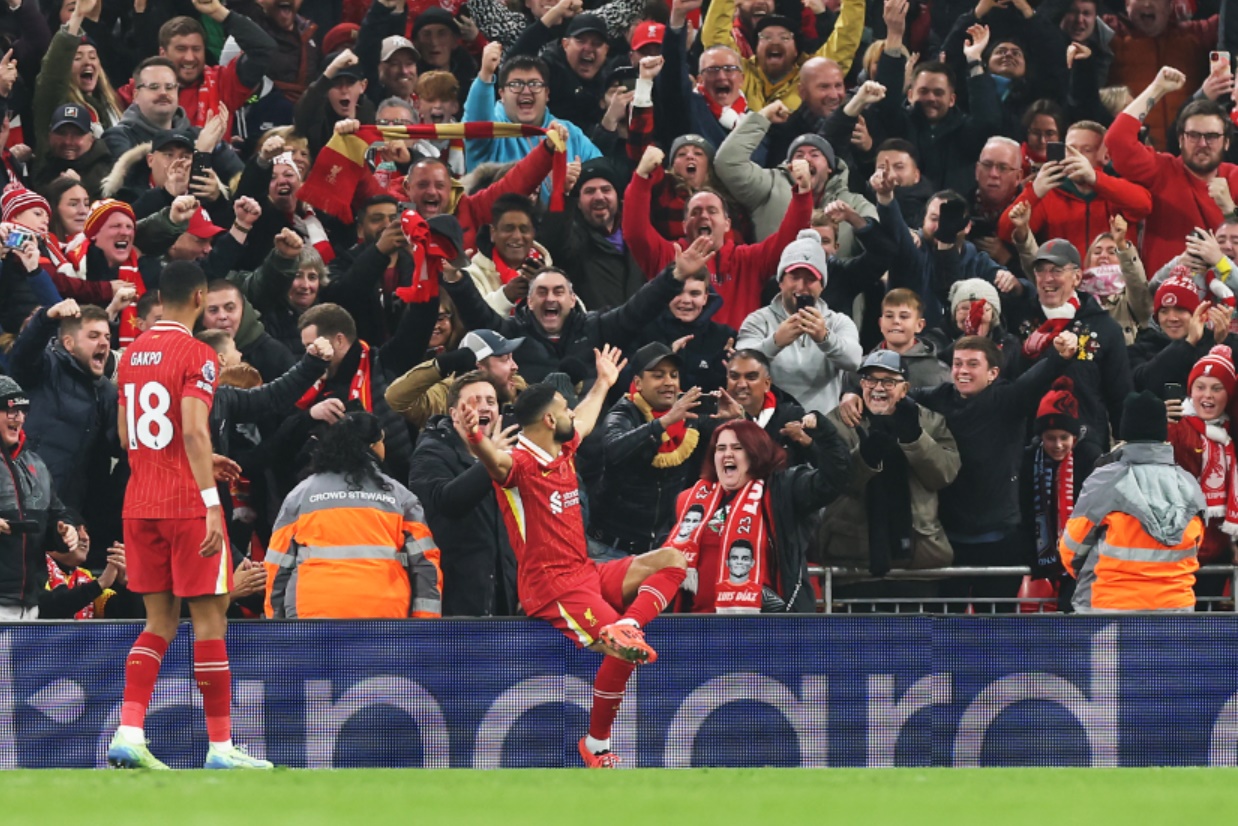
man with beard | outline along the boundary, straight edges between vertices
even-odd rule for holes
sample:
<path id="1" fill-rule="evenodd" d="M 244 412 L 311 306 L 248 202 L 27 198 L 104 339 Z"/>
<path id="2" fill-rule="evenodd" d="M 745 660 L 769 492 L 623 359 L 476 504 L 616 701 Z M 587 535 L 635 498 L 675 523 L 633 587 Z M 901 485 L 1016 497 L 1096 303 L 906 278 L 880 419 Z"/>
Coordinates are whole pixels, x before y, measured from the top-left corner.
<path id="1" fill-rule="evenodd" d="M 861 422 L 851 426 L 844 424 L 841 408 L 828 415 L 846 443 L 851 456 L 851 479 L 843 496 L 828 508 L 822 533 L 824 561 L 830 565 L 867 569 L 873 576 L 882 576 L 893 568 L 928 568 L 949 566 L 954 555 L 938 514 L 938 491 L 952 483 L 961 466 L 957 444 L 943 417 L 907 397 L 909 386 L 900 355 L 890 350 L 877 350 L 867 356 L 859 369 L 863 408 Z M 857 596 L 859 587 L 867 597 L 927 597 L 936 594 L 936 583 L 884 583 L 851 587 L 843 596 Z"/>
<path id="2" fill-rule="evenodd" d="M 106 311 L 68 299 L 48 308 L 38 309 L 18 338 L 9 357 L 10 372 L 29 393 L 32 414 L 26 426 L 27 447 L 41 456 L 51 472 L 54 489 L 68 508 L 81 515 L 92 505 L 96 511 L 106 498 L 111 458 L 120 456 L 117 438 L 117 387 L 105 376 L 111 351 L 111 332 Z"/>
<path id="3" fill-rule="evenodd" d="M 231 111 L 239 110 L 261 84 L 276 49 L 275 41 L 254 22 L 241 14 L 234 14 L 218 0 L 196 0 L 194 10 L 214 21 L 223 30 L 223 39 L 233 38 L 241 55 L 225 65 L 211 66 L 206 65 L 205 31 L 197 19 L 183 16 L 173 17 L 160 25 L 157 32 L 158 54 L 173 61 L 180 87 L 178 100 L 193 126 L 203 127 L 217 104 L 221 103 Z M 140 43 L 149 36 L 143 29 L 162 20 L 161 9 L 149 8 L 134 15 L 134 25 Z M 128 103 L 132 103 L 135 90 L 132 83 L 117 90 L 118 95 Z"/>
<path id="4" fill-rule="evenodd" d="M 1209 50 L 1217 48 L 1219 24 L 1217 13 L 1203 20 L 1179 20 L 1172 0 L 1125 0 L 1125 16 L 1106 15 L 1103 21 L 1113 28 L 1114 35 L 1110 43 L 1114 58 L 1106 81 L 1110 85 L 1126 85 L 1131 91 L 1156 82 L 1160 76 L 1153 73 L 1157 64 L 1173 67 L 1184 74 L 1183 82 L 1159 95 L 1148 112 L 1141 119 L 1146 123 L 1155 147 L 1167 147 L 1173 138 L 1174 113 L 1190 98 L 1190 90 L 1198 89 L 1207 76 Z M 1177 124 L 1181 131 L 1181 117 Z"/>
<path id="5" fill-rule="evenodd" d="M 374 123 L 376 118 L 376 106 L 364 95 L 368 84 L 357 57 L 351 50 L 347 49 L 328 57 L 328 64 L 320 77 L 310 84 L 296 105 L 294 125 L 297 133 L 308 140 L 311 153 L 316 156 L 331 138 L 336 123 L 343 120 L 356 120 L 368 124 Z"/>
<path id="6" fill-rule="evenodd" d="M 601 158 L 584 163 L 565 211 L 559 213 L 549 212 L 544 216 L 540 234 L 543 242 L 555 260 L 572 263 L 570 274 L 574 290 L 589 308 L 598 309 L 619 306 L 635 294 L 646 281 L 646 277 L 625 241 L 621 222 L 622 206 L 620 196 L 622 176 L 609 160 Z"/>
<path id="7" fill-rule="evenodd" d="M 493 330 L 474 330 L 465 335 L 458 348 L 421 363 L 393 381 L 384 395 L 389 407 L 420 429 L 435 417 L 446 414 L 451 407 L 450 392 L 456 378 L 468 373 L 480 374 L 490 383 L 501 405 L 510 404 L 525 385 L 518 373 L 518 365 L 513 355 L 524 342 L 524 338 L 508 339 Z"/>
<path id="8" fill-rule="evenodd" d="M 582 440 L 594 430 L 608 392 L 621 371 L 620 353 L 608 346 L 595 354 L 597 380 L 587 397 L 570 411 L 563 396 L 548 384 L 535 385 L 520 397 L 513 411 L 523 431 L 511 453 L 501 451 L 481 430 L 477 410 L 466 409 L 456 430 L 502 491 L 501 500 L 508 532 L 518 563 L 518 596 L 527 614 L 548 622 L 579 646 L 605 655 L 594 682 L 594 698 L 587 734 L 577 744 L 586 767 L 616 769 L 619 759 L 611 750 L 610 735 L 627 683 L 637 665 L 654 663 L 658 655 L 645 640 L 642 628 L 666 608 L 685 579 L 686 560 L 679 551 L 667 548 L 598 565 L 588 558 L 575 456 Z M 680 260 L 694 272 L 703 268 L 703 247 Z"/>
<path id="9" fill-rule="evenodd" d="M 481 69 L 471 86 L 464 108 L 463 122 L 488 121 L 549 128 L 556 118 L 547 110 L 551 70 L 542 59 L 528 55 L 514 55 L 499 65 L 502 52 L 499 43 L 489 43 L 483 52 Z M 489 162 L 504 163 L 523 159 L 536 148 L 537 139 L 529 137 L 467 139 L 465 143 L 467 169 L 472 172 L 480 164 Z M 567 157 L 585 162 L 602 155 L 577 124 L 558 119 L 567 131 Z M 548 204 L 551 198 L 550 179 L 541 185 L 541 198 Z M 589 101 L 593 112 L 600 114 L 597 104 L 598 96 Z M 496 79 L 500 97 L 495 100 Z"/>
<path id="10" fill-rule="evenodd" d="M 719 147 L 715 163 L 717 177 L 737 201 L 751 212 L 756 238 L 765 239 L 775 233 L 787 214 L 792 201 L 791 166 L 797 162 L 806 163 L 811 175 L 811 203 L 814 208 L 821 208 L 835 201 L 844 201 L 864 219 L 876 219 L 877 211 L 866 198 L 848 190 L 849 172 L 845 163 L 836 157 L 832 144 L 813 132 L 796 137 L 788 146 L 785 161 L 773 169 L 766 169 L 750 159 L 773 125 L 786 123 L 792 113 L 782 102 L 774 101 L 759 112 L 751 113 Z M 843 224 L 838 237 L 838 254 L 844 257 L 856 254 L 852 226 Z M 858 94 L 865 100 L 883 95 L 884 91 L 866 84 Z"/>
<path id="11" fill-rule="evenodd" d="M 623 215 L 624 237 L 645 273 L 658 272 L 672 261 L 677 249 L 705 238 L 714 254 L 708 262 L 712 285 L 723 298 L 724 304 L 717 316 L 718 322 L 735 326 L 760 306 L 763 283 L 776 267 L 781 250 L 794 239 L 799 229 L 807 226 L 811 217 L 811 193 L 813 174 L 808 160 L 796 159 L 791 163 L 789 173 L 795 183 L 795 190 L 775 232 L 762 236 L 764 240 L 756 244 L 737 244 L 730 233 L 732 224 L 727 205 L 716 191 L 705 189 L 692 196 L 685 206 L 685 238 L 678 245 L 661 237 L 651 225 L 647 211 L 632 208 Z M 654 146 L 646 150 L 624 197 L 629 203 L 642 204 L 650 200 L 650 174 L 662 161 L 662 151 Z"/>
<path id="12" fill-rule="evenodd" d="M 859 46 L 864 26 L 865 0 L 842 0 L 840 12 L 833 31 L 828 40 L 813 54 L 801 54 L 796 43 L 801 30 L 798 21 L 776 14 L 763 15 L 754 26 L 757 38 L 755 55 L 742 59 L 744 78 L 743 92 L 750 108 L 759 109 L 776 100 L 783 101 L 791 111 L 800 107 L 799 77 L 801 68 L 811 57 L 824 57 L 837 61 L 843 74 L 849 70 Z M 739 48 L 731 23 L 735 9 L 734 0 L 717 0 L 710 4 L 702 23 L 701 40 L 706 47 L 721 45 Z"/>
<path id="13" fill-rule="evenodd" d="M 1155 151 L 1139 142 L 1139 128 L 1161 99 L 1186 84 L 1185 73 L 1166 65 L 1160 71 L 1153 82 L 1117 116 L 1104 137 L 1115 171 L 1124 178 L 1147 188 L 1153 194 L 1152 210 L 1146 221 L 1141 253 L 1147 272 L 1154 272 L 1182 251 L 1183 239 L 1194 231 L 1219 226 L 1233 209 L 1238 186 L 1238 165 L 1223 163 L 1222 159 L 1229 148 L 1233 129 L 1227 112 L 1211 100 L 1192 101 L 1179 114 L 1176 129 L 1181 156 Z"/>
<path id="14" fill-rule="evenodd" d="M 433 415 L 419 439 L 412 458 L 409 487 L 424 505 L 427 523 L 442 552 L 443 592 L 443 616 L 515 616 L 518 612 L 516 562 L 487 468 L 472 455 L 455 427 L 465 409 L 476 411 L 478 430 L 505 450 L 514 439 L 515 425 L 500 434 L 502 394 L 490 376 L 480 370 L 464 373 L 448 385 L 443 406 L 446 413 Z"/>
<path id="15" fill-rule="evenodd" d="M 639 349 L 634 356 L 635 368 L 631 390 L 608 411 L 603 424 L 604 469 L 597 498 L 606 506 L 591 509 L 588 533 L 589 557 L 595 560 L 609 560 L 650 551 L 675 523 L 677 497 L 699 473 L 700 458 L 708 444 L 713 422 L 722 418 L 737 418 L 742 414 L 734 400 L 724 394 L 718 400 L 714 416 L 698 410 L 705 394 L 696 385 L 681 393 L 680 370 L 682 359 L 667 345 L 655 341 Z"/>

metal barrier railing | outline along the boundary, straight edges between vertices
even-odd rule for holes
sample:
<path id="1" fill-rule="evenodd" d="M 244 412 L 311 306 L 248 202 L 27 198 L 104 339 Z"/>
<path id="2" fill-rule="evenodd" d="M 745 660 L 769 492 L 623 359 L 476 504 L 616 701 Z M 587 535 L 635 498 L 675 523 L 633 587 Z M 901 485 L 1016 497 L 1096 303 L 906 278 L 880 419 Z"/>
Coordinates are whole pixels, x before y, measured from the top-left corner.
<path id="1" fill-rule="evenodd" d="M 865 569 L 830 567 L 813 564 L 808 567 L 809 575 L 819 583 L 817 606 L 820 613 L 856 613 L 857 609 L 881 613 L 933 614 L 957 613 L 994 614 L 1004 607 L 1011 606 L 1016 613 L 1049 613 L 1057 611 L 1057 595 L 992 597 L 920 595 L 898 596 L 836 596 L 836 587 L 887 582 L 938 582 L 961 577 L 1028 577 L 1032 573 L 1029 567 L 957 567 L 933 569 L 892 570 L 883 577 L 874 577 Z M 1235 597 L 1238 593 L 1238 565 L 1207 565 L 1200 568 L 1198 575 L 1208 576 L 1223 575 L 1229 578 L 1229 594 L 1197 596 L 1197 611 L 1238 613 Z"/>

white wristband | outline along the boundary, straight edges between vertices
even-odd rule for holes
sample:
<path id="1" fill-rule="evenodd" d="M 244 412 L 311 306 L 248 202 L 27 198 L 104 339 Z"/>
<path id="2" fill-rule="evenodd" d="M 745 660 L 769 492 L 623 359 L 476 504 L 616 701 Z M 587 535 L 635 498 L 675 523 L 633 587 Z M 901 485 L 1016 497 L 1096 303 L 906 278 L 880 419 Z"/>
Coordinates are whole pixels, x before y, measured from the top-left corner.
<path id="1" fill-rule="evenodd" d="M 210 488 L 199 491 L 204 505 L 208 508 L 221 506 L 219 493 L 217 488 Z"/>

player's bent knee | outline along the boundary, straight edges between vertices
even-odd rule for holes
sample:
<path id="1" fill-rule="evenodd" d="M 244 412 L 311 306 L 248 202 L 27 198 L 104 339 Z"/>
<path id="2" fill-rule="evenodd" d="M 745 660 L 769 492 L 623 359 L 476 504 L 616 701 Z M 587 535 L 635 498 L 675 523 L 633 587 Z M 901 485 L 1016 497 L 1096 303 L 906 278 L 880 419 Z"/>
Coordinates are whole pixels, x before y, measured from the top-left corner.
<path id="1" fill-rule="evenodd" d="M 681 568 L 686 568 L 688 563 L 684 554 L 675 548 L 665 547 L 646 554 L 643 558 L 651 573 L 661 569 L 674 567 Z"/>

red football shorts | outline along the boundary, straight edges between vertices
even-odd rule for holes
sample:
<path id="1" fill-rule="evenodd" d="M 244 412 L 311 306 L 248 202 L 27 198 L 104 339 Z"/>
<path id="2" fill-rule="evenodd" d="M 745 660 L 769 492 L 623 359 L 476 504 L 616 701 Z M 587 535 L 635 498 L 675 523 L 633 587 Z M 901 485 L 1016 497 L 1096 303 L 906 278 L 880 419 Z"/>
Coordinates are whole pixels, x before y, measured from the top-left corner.
<path id="1" fill-rule="evenodd" d="M 625 607 L 623 596 L 623 581 L 635 557 L 629 556 L 624 559 L 595 563 L 594 574 L 534 613 L 533 617 L 547 621 L 580 647 L 587 647 L 595 641 L 601 629 L 619 620 Z"/>
<path id="2" fill-rule="evenodd" d="M 209 557 L 200 556 L 200 547 L 206 533 L 204 517 L 178 519 L 124 519 L 124 539 L 129 590 L 144 594 L 171 591 L 177 598 L 227 594 L 232 586 L 231 556 L 226 547 L 222 552 Z"/>

